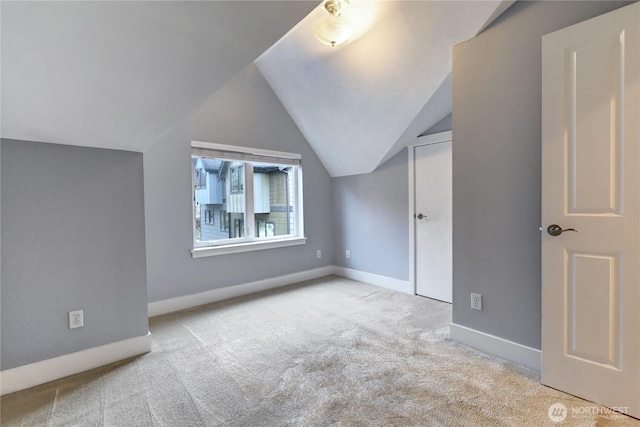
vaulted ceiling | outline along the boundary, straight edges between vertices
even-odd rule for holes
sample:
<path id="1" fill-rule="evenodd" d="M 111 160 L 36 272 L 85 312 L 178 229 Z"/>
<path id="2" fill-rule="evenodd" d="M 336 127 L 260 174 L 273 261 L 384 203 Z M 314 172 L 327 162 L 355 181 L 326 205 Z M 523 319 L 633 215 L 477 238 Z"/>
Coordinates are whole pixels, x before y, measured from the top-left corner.
<path id="1" fill-rule="evenodd" d="M 1 34 L 1 137 L 8 138 L 137 151 L 144 152 L 252 62 L 254 61 L 331 175 L 338 176 L 370 172 L 451 112 L 451 46 L 472 37 L 501 13 L 514 1 L 353 1 L 342 13 L 353 21 L 356 33 L 347 44 L 334 48 L 317 43 L 312 32 L 313 24 L 326 13 L 316 1 L 84 2 L 0 2 Z"/>
<path id="2" fill-rule="evenodd" d="M 137 151 L 145 151 L 184 118 L 285 34 L 316 6 L 315 2 L 277 1 L 158 1 L 73 1 L 13 2 L 1 1 L 1 89 L 2 137 L 7 138 Z"/>
<path id="3" fill-rule="evenodd" d="M 371 172 L 380 164 L 402 149 L 409 142 L 451 112 L 450 96 L 451 46 L 475 36 L 494 16 L 502 1 L 412 1 L 390 2 L 357 2 L 342 12 L 354 22 L 362 15 L 367 15 L 366 27 L 360 37 L 342 46 L 334 48 L 321 45 L 313 38 L 313 25 L 325 12 L 318 8 L 300 23 L 297 28 L 257 60 L 256 64 L 331 175 L 338 176 Z M 442 85 L 446 96 L 430 101 Z M 410 127 L 412 131 L 409 135 L 404 134 Z"/>

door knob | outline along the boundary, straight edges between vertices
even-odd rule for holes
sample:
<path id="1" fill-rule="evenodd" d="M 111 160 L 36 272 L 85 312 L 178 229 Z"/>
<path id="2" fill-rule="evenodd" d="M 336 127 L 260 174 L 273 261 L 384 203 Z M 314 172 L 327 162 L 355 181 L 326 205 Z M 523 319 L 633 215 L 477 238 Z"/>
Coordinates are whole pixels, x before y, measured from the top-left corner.
<path id="1" fill-rule="evenodd" d="M 551 224 L 547 229 L 548 234 L 552 236 L 558 236 L 562 234 L 564 232 L 568 231 L 579 232 L 573 228 L 563 229 L 559 225 L 555 224 Z"/>
<path id="2" fill-rule="evenodd" d="M 420 213 L 416 215 L 417 219 L 421 220 L 422 219 L 427 217 L 421 213 Z"/>

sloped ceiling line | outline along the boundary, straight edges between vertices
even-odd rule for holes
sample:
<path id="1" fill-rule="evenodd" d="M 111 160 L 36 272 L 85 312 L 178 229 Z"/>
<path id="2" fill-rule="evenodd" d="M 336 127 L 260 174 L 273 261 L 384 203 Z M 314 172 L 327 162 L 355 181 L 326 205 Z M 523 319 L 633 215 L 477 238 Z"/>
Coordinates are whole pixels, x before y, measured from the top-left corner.
<path id="1" fill-rule="evenodd" d="M 256 60 L 256 64 L 301 131 L 333 177 L 371 172 L 398 152 L 417 136 L 451 112 L 451 49 L 453 45 L 471 38 L 506 9 L 504 1 L 398 1 L 394 2 L 371 2 L 382 9 L 366 34 L 356 40 L 336 48 L 322 46 L 311 36 L 315 16 L 311 13 L 289 34 Z"/>
<path id="2" fill-rule="evenodd" d="M 2 52 L 1 99 L 2 120 L 0 127 L 4 138 L 137 151 L 145 151 L 186 117 L 284 35 L 316 6 L 315 2 L 302 1 L 102 2 L 57 1 L 53 2 L 2 2 L 0 6 Z"/>
<path id="3" fill-rule="evenodd" d="M 7 138 L 144 152 L 193 113 L 197 113 L 209 97 L 220 90 L 253 61 L 332 176 L 369 173 L 403 148 L 412 139 L 450 112 L 451 45 L 469 39 L 501 13 L 511 1 L 383 1 L 351 0 L 353 19 L 362 18 L 356 38 L 337 49 L 322 45 L 313 37 L 313 23 L 325 13 L 316 1 L 256 1 L 148 2 L 0 2 L 2 54 L 0 136 Z"/>

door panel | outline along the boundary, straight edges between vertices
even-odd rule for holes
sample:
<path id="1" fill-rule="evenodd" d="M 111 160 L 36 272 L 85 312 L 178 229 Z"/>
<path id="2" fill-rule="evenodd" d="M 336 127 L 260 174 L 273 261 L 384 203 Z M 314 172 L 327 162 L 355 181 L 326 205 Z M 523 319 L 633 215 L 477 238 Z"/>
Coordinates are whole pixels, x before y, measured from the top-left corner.
<path id="1" fill-rule="evenodd" d="M 542 383 L 607 406 L 626 408 L 629 414 L 640 418 L 640 110 L 640 4 L 636 3 L 543 37 L 542 148 L 542 326 Z M 577 229 L 553 236 L 545 231 L 550 224 Z"/>
<path id="2" fill-rule="evenodd" d="M 415 147 L 415 199 L 416 213 L 424 216 L 416 218 L 415 228 L 416 232 L 416 294 L 451 303 L 452 299 L 452 150 L 451 141 Z"/>
<path id="3" fill-rule="evenodd" d="M 579 253 L 569 253 L 567 269 L 568 279 L 568 294 L 567 327 L 568 345 L 567 354 L 587 362 L 592 362 L 610 366 L 619 369 L 619 357 L 621 347 L 618 318 L 619 314 L 618 270 L 619 260 L 614 256 L 598 255 Z"/>
<path id="4" fill-rule="evenodd" d="M 569 214 L 598 214 L 619 213 L 620 201 L 620 160 L 622 136 L 622 117 L 623 85 L 621 84 L 624 67 L 624 30 L 613 37 L 604 37 L 603 41 L 585 45 L 569 50 L 566 56 L 567 60 L 566 103 L 568 142 L 568 156 L 569 166 L 567 170 Z"/>

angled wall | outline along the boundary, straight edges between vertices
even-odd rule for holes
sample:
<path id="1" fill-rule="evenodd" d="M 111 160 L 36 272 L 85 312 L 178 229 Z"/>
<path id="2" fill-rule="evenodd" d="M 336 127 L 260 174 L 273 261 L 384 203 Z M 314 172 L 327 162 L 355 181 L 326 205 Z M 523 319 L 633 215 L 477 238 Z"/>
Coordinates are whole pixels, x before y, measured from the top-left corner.
<path id="1" fill-rule="evenodd" d="M 11 140 L 2 140 L 0 144 L 1 160 L 1 243 L 2 247 L 1 282 L 1 371 L 102 345 L 148 334 L 145 252 L 142 154 L 129 152 Z M 68 311 L 84 309 L 84 328 L 68 329 Z"/>
<path id="2" fill-rule="evenodd" d="M 263 77 L 254 65 L 250 65 L 204 103 L 180 125 L 144 153 L 148 295 L 150 303 L 309 270 L 333 264 L 332 234 L 335 222 L 331 208 L 331 180 L 327 172 Z M 304 204 L 306 245 L 263 250 L 236 254 L 220 255 L 195 259 L 191 257 L 192 239 L 191 150 L 190 145 L 194 140 L 297 153 L 301 154 L 304 178 Z M 322 258 L 316 258 L 316 250 L 322 250 Z"/>
<path id="3" fill-rule="evenodd" d="M 594 1 L 518 1 L 486 30 L 475 38 L 454 47 L 453 56 L 453 323 L 536 349 L 541 346 L 541 266 L 540 251 L 541 165 L 540 152 L 541 130 L 541 36 L 545 34 L 621 7 L 628 2 Z M 483 294 L 483 311 L 470 310 L 470 292 Z"/>

